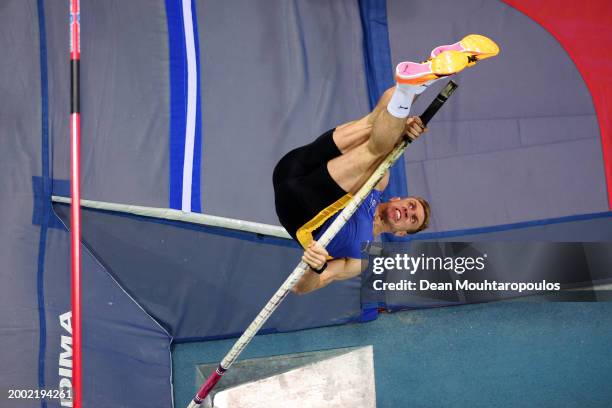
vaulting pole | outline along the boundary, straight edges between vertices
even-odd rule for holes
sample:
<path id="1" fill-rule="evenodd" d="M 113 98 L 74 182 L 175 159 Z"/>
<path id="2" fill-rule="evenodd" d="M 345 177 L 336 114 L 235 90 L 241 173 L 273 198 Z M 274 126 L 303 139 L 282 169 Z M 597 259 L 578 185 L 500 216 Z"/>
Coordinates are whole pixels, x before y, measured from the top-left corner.
<path id="1" fill-rule="evenodd" d="M 308 268 L 308 264 L 301 261 L 236 342 L 215 370 L 200 388 L 187 408 L 196 408 L 201 404 L 224 374 L 235 361 L 240 354 L 300 279 Z M 403 153 L 410 142 L 409 138 L 404 138 L 383 161 L 323 234 L 316 242 L 325 248 L 350 218 L 365 198 L 378 183 L 387 171 Z M 458 86 L 451 80 L 441 91 L 420 117 L 425 126 L 451 95 Z"/>
<path id="2" fill-rule="evenodd" d="M 70 59 L 71 81 L 70 111 L 71 153 L 71 229 L 71 278 L 72 284 L 71 288 L 73 352 L 72 393 L 73 407 L 82 408 L 82 367 L 81 304 L 81 241 L 80 204 L 80 131 L 79 86 L 80 38 L 80 0 L 70 0 Z"/>

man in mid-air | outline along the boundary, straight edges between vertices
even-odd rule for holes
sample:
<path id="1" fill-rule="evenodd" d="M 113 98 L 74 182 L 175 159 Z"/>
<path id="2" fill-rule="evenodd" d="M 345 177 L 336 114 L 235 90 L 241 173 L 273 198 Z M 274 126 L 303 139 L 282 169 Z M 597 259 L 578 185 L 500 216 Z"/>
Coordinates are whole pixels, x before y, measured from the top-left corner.
<path id="1" fill-rule="evenodd" d="M 492 40 L 480 35 L 471 34 L 454 44 L 437 47 L 432 51 L 430 59 L 423 63 L 403 62 L 397 65 L 395 72 L 396 86 L 387 90 L 380 99 L 373 111 L 364 117 L 329 130 L 311 143 L 293 150 L 284 156 L 275 167 L 273 177 L 276 211 L 282 225 L 305 249 L 303 259 L 310 267 L 292 290 L 296 293 L 307 293 L 323 287 L 336 280 L 351 279 L 362 272 L 361 245 L 382 233 L 390 233 L 400 236 L 417 233 L 428 226 L 430 215 L 430 207 L 426 200 L 420 197 L 393 198 L 386 202 L 381 202 L 381 196 L 389 181 L 388 172 L 364 200 L 355 213 L 324 249 L 316 241 L 394 147 L 405 137 L 415 140 L 426 130 L 418 116 L 408 116 L 413 100 L 435 81 L 458 72 L 482 59 L 497 55 L 499 48 Z"/>

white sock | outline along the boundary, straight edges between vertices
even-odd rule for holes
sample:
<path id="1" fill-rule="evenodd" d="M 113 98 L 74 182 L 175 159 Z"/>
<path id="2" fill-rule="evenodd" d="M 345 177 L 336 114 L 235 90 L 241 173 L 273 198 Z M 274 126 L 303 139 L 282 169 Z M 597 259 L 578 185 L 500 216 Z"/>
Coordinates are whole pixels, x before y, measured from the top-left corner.
<path id="1" fill-rule="evenodd" d="M 405 118 L 409 116 L 411 106 L 415 96 L 420 94 L 426 90 L 428 86 L 439 79 L 435 79 L 421 85 L 397 84 L 387 108 L 388 112 L 393 116 L 399 118 Z"/>
<path id="2" fill-rule="evenodd" d="M 389 103 L 388 102 L 387 109 L 392 116 L 399 118 L 405 118 L 409 116 L 411 106 L 415 96 L 419 94 L 424 90 L 419 89 L 423 86 L 417 86 L 401 84 L 398 84 L 395 88 Z"/>

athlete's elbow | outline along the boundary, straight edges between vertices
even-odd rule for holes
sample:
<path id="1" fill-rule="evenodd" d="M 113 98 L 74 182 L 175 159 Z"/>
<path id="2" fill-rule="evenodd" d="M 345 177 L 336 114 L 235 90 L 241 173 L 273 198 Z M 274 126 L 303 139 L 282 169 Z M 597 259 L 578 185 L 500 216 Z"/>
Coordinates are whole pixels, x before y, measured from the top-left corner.
<path id="1" fill-rule="evenodd" d="M 313 290 L 308 288 L 307 288 L 302 285 L 298 284 L 295 285 L 295 286 L 291 288 L 291 292 L 294 294 L 301 295 L 309 293 Z"/>
<path id="2" fill-rule="evenodd" d="M 301 295 L 307 294 L 317 290 L 325 285 L 324 280 L 320 276 L 313 273 L 310 276 L 309 272 L 306 272 L 307 275 L 303 276 L 301 280 L 297 282 L 291 290 L 294 294 Z"/>
<path id="3" fill-rule="evenodd" d="M 306 281 L 305 276 L 301 276 L 303 277 L 290 289 L 292 293 L 299 295 L 302 295 L 310 292 L 311 291 L 309 287 L 310 285 L 307 284 L 307 279 Z"/>

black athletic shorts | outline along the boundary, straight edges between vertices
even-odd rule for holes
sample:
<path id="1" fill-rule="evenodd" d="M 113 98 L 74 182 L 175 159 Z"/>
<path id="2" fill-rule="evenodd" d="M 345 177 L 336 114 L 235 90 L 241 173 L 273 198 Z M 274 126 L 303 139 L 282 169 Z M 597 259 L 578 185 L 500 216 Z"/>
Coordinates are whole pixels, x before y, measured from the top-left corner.
<path id="1" fill-rule="evenodd" d="M 286 154 L 275 167 L 273 174 L 273 181 L 275 196 L 275 205 L 277 214 L 281 223 L 295 240 L 297 230 L 308 222 L 320 212 L 347 194 L 333 179 L 328 172 L 327 165 L 328 161 L 340 155 L 340 151 L 334 142 L 332 136 L 335 129 L 331 129 L 309 144 L 295 149 Z"/>

